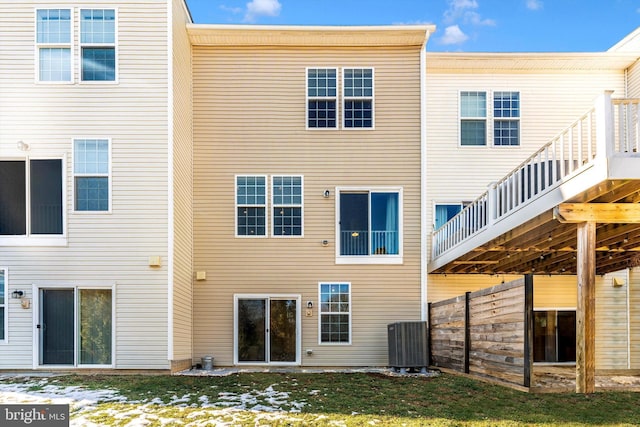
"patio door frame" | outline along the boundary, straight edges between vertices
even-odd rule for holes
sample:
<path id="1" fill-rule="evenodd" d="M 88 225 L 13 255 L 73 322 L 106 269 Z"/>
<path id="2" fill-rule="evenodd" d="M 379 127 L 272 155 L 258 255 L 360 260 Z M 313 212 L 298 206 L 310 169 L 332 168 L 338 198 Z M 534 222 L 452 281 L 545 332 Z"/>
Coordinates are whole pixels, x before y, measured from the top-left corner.
<path id="1" fill-rule="evenodd" d="M 32 315 L 33 345 L 33 359 L 32 361 L 33 369 L 80 368 L 88 369 L 115 368 L 116 342 L 115 338 L 116 328 L 116 319 L 115 315 L 116 311 L 116 289 L 115 285 L 98 286 L 62 284 L 32 284 L 33 306 Z M 80 364 L 79 361 L 79 325 L 80 303 L 79 294 L 81 290 L 111 290 L 111 364 Z M 73 291 L 73 305 L 74 309 L 73 318 L 73 354 L 73 364 L 67 364 L 59 365 L 42 363 L 43 357 L 43 342 L 42 329 L 37 326 L 41 324 L 43 306 L 42 293 L 45 290 L 68 290 Z"/>
<path id="2" fill-rule="evenodd" d="M 301 294 L 234 294 L 234 309 L 233 332 L 233 357 L 234 365 L 256 365 L 279 366 L 292 366 L 301 365 L 301 322 L 302 318 L 301 299 Z M 240 299 L 261 300 L 265 300 L 266 304 L 265 323 L 266 328 L 265 335 L 265 362 L 250 361 L 246 362 L 239 360 L 238 348 L 239 344 L 238 329 L 239 316 L 238 315 L 238 303 Z M 270 347 L 269 331 L 270 319 L 270 300 L 296 300 L 296 356 L 295 361 L 279 362 L 273 362 L 269 361 Z"/>
<path id="3" fill-rule="evenodd" d="M 555 307 L 551 308 L 547 307 L 534 308 L 534 323 L 535 321 L 535 312 L 555 312 L 555 329 L 554 333 L 555 347 L 555 357 L 557 360 L 559 353 L 559 348 L 558 319 L 558 312 L 572 312 L 575 314 L 575 318 L 576 322 L 577 322 L 577 311 L 576 307 Z M 572 361 L 564 361 L 560 362 L 539 361 L 534 361 L 534 364 L 543 366 L 546 365 L 576 365 L 576 360 Z M 577 335 L 577 323 L 574 332 Z M 577 359 L 577 354 L 574 355 L 574 359 Z M 533 333 L 535 334 L 535 323 Z M 576 351 L 577 349 L 577 343 L 576 345 Z M 534 337 L 534 343 L 535 341 L 535 336 Z"/>

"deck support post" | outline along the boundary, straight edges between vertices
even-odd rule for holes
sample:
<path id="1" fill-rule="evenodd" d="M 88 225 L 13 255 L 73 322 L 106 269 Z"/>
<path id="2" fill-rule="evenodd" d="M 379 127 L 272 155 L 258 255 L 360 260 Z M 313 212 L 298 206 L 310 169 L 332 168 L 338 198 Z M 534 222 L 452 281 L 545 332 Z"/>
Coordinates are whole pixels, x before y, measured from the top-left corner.
<path id="1" fill-rule="evenodd" d="M 595 257 L 596 223 L 592 221 L 577 223 L 577 270 L 578 290 L 576 336 L 576 393 L 595 393 Z"/>

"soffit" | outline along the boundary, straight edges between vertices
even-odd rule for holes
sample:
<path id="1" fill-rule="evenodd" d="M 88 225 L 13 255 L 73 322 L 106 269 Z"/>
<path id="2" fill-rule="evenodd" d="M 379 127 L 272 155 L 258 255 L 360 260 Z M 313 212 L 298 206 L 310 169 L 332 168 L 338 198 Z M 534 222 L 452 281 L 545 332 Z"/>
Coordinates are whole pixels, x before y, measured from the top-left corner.
<path id="1" fill-rule="evenodd" d="M 634 63 L 638 58 L 637 53 L 600 52 L 594 53 L 439 53 L 427 52 L 427 72 L 483 73 L 512 72 L 575 72 L 606 71 L 623 71 Z"/>
<path id="2" fill-rule="evenodd" d="M 435 26 L 429 25 L 372 27 L 366 26 L 340 27 L 298 26 L 266 26 L 244 25 L 212 25 L 188 24 L 187 29 L 192 45 L 201 46 L 307 46 L 354 47 L 393 46 L 421 46 L 426 43 L 430 34 L 435 30 Z"/>

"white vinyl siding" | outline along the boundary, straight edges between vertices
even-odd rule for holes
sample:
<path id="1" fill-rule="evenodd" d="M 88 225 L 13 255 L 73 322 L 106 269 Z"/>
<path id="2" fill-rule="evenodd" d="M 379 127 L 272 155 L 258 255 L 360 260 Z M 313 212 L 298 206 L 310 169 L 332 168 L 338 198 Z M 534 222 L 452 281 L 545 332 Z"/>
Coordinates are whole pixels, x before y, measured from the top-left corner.
<path id="1" fill-rule="evenodd" d="M 64 236 L 47 236 L 48 240 L 63 241 L 59 246 L 36 246 L 31 242 L 46 238 L 42 236 L 18 237 L 30 241 L 28 246 L 13 242 L 11 246 L 0 246 L 0 263 L 9 270 L 11 289 L 23 289 L 33 306 L 24 310 L 14 301 L 10 301 L 9 343 L 3 345 L 0 369 L 29 369 L 33 368 L 34 317 L 32 285 L 65 284 L 101 285 L 105 282 L 114 283 L 114 305 L 117 315 L 113 367 L 117 369 L 168 369 L 168 278 L 171 261 L 168 257 L 169 144 L 168 61 L 167 2 L 122 2 L 84 3 L 80 7 L 117 7 L 118 79 L 121 84 L 35 84 L 35 12 L 43 2 L 0 2 L 0 58 L 11 58 L 11 67 L 0 67 L 0 122 L 3 128 L 0 143 L 1 160 L 32 158 L 36 159 L 63 159 Z M 106 137 L 110 138 L 112 157 L 112 215 L 75 212 L 73 205 L 73 138 Z M 73 42 L 74 50 L 72 82 L 80 82 L 78 58 L 79 44 L 79 8 L 74 8 Z M 161 267 L 149 267 L 149 256 L 160 256 Z M 16 142 L 22 140 L 31 147 L 26 153 L 16 149 Z"/>
<path id="2" fill-rule="evenodd" d="M 174 241 L 173 254 L 173 280 L 171 293 L 172 301 L 172 311 L 169 319 L 171 337 L 174 341 L 169 343 L 170 353 L 169 357 L 172 361 L 172 369 L 177 370 L 191 367 L 193 363 L 192 357 L 193 339 L 192 309 L 193 293 L 193 188 L 193 120 L 191 64 L 191 48 L 186 31 L 186 24 L 190 22 L 186 6 L 182 0 L 172 0 L 173 53 L 172 57 L 173 75 L 173 110 L 171 119 L 173 124 L 173 184 L 173 216 L 172 221 Z"/>

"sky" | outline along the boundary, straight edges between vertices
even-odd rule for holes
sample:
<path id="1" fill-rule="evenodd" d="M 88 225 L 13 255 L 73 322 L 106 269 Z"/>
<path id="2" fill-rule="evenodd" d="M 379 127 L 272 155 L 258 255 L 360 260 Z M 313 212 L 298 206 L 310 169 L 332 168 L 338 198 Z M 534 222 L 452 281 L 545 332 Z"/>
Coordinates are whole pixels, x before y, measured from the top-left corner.
<path id="1" fill-rule="evenodd" d="M 429 51 L 478 52 L 592 52 L 605 51 L 640 26 L 640 0 L 186 0 L 195 22 L 201 24 L 310 25 L 330 26 L 337 25 L 401 25 L 434 24 L 437 32 L 431 36 L 427 47 Z"/>

